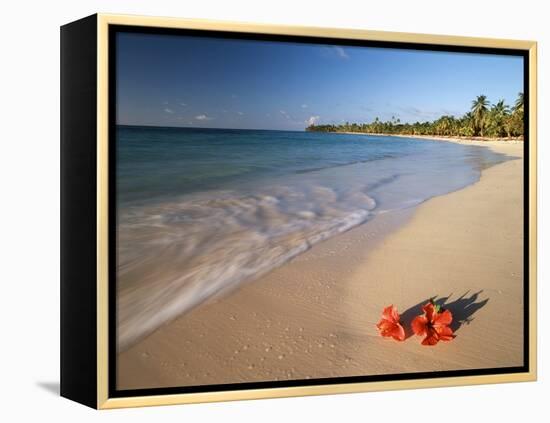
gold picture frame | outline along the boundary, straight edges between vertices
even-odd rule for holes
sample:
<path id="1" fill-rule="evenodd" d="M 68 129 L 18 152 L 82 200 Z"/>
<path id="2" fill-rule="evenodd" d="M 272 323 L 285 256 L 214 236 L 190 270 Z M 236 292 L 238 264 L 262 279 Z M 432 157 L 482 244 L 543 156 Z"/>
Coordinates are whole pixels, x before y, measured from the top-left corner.
<path id="1" fill-rule="evenodd" d="M 62 287 L 67 294 L 62 300 L 62 395 L 98 409 L 193 403 L 330 394 L 515 382 L 534 381 L 537 376 L 536 282 L 537 228 L 537 121 L 537 42 L 499 39 L 345 29 L 274 25 L 174 18 L 98 14 L 86 19 L 87 30 L 79 32 L 84 20 L 64 26 L 66 39 L 74 39 L 73 44 L 67 41 L 64 50 L 62 38 L 62 52 L 69 66 L 78 54 L 74 53 L 84 38 L 96 49 L 90 54 L 95 56 L 96 69 L 89 70 L 96 76 L 93 92 L 95 99 L 95 134 L 89 135 L 95 138 L 95 171 L 89 180 L 95 180 L 95 212 L 91 219 L 95 221 L 95 284 L 87 294 L 94 296 L 90 303 L 92 308 L 83 325 L 95 321 L 93 334 L 96 351 L 87 358 L 87 362 L 72 362 L 69 357 L 79 352 L 76 343 L 83 343 L 75 334 L 82 328 L 71 329 L 70 325 L 79 323 L 74 310 L 68 303 L 78 301 L 77 296 L 68 286 L 72 269 L 69 256 L 62 258 L 68 268 Z M 114 25 L 153 28 L 205 30 L 283 36 L 308 37 L 462 47 L 521 50 L 528 54 L 528 107 L 529 155 L 525 159 L 529 166 L 528 197 L 529 214 L 528 219 L 529 254 L 528 258 L 527 303 L 529 314 L 528 341 L 528 370 L 516 373 L 489 374 L 322 385 L 297 386 L 182 393 L 113 397 L 109 395 L 109 300 L 109 219 L 109 109 L 112 105 L 109 100 L 109 27 Z M 62 110 L 62 125 L 69 125 L 64 132 L 66 137 L 75 136 L 71 130 L 76 124 L 72 122 L 75 102 L 83 100 L 69 98 L 68 92 L 75 89 L 72 81 L 63 89 L 68 97 L 67 108 Z M 84 380 L 79 386 L 78 377 L 86 377 L 77 370 L 89 365 L 95 380 Z M 64 70 L 62 61 L 62 77 L 71 80 L 77 78 L 71 70 Z M 75 152 L 67 151 L 65 158 L 68 163 Z M 67 241 L 64 248 L 68 250 L 74 245 Z M 66 232 L 75 227 L 67 223 Z M 63 356 L 69 361 L 64 365 Z"/>

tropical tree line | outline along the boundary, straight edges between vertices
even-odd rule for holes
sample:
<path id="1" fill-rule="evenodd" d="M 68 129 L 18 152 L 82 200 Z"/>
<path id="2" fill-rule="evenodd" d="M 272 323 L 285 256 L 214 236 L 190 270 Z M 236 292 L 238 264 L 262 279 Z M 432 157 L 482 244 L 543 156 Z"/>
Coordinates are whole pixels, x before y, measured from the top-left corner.
<path id="1" fill-rule="evenodd" d="M 388 121 L 381 121 L 378 117 L 370 123 L 348 123 L 337 125 L 311 125 L 306 128 L 307 131 L 326 132 L 352 132 L 378 134 L 425 135 L 467 137 L 510 138 L 522 138 L 524 133 L 524 94 L 520 92 L 513 106 L 506 105 L 503 99 L 491 105 L 485 95 L 479 95 L 472 102 L 471 110 L 460 117 L 445 115 L 435 120 L 411 123 L 404 123 L 394 117 Z"/>

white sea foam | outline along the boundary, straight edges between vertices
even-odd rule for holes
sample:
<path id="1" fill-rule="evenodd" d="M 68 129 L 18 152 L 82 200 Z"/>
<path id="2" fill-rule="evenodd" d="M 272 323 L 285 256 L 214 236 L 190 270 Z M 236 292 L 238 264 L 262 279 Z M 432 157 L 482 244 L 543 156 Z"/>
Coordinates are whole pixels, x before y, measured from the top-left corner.
<path id="1" fill-rule="evenodd" d="M 209 192 L 207 196 L 196 195 L 179 201 L 129 209 L 120 216 L 118 232 L 118 345 L 121 350 L 149 332 L 221 291 L 229 289 L 248 279 L 262 275 L 308 249 L 313 245 L 336 234 L 341 233 L 365 221 L 376 202 L 364 192 L 339 192 L 327 187 L 315 186 L 299 189 L 288 186 L 279 186 L 262 195 L 243 195 L 236 192 Z"/>

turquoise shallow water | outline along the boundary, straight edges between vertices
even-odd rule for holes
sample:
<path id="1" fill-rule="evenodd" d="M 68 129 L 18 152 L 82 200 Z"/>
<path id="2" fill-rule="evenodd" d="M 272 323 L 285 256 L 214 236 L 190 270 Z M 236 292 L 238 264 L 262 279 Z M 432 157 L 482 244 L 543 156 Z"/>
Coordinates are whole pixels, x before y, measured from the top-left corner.
<path id="1" fill-rule="evenodd" d="M 144 201 L 205 190 L 231 188 L 254 181 L 269 179 L 296 173 L 306 173 L 332 167 L 393 157 L 402 157 L 426 147 L 402 138 L 394 138 L 390 144 L 383 138 L 369 137 L 368 141 L 362 136 L 298 132 L 143 127 L 122 126 L 117 129 L 117 139 L 119 198 L 121 202 Z"/>
<path id="2" fill-rule="evenodd" d="M 430 198 L 462 188 L 478 180 L 482 169 L 508 159 L 490 149 L 443 142 L 392 137 L 297 132 L 141 127 L 117 127 L 117 290 L 119 348 L 124 348 L 162 324 L 217 294 L 268 272 L 321 241 L 375 218 L 378 214 L 415 206 Z"/>

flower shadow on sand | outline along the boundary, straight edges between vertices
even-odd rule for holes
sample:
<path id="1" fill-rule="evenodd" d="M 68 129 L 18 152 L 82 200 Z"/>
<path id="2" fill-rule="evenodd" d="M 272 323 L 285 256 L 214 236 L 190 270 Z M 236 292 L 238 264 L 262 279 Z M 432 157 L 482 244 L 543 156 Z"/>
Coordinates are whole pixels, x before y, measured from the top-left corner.
<path id="1" fill-rule="evenodd" d="M 455 300 L 449 301 L 453 294 L 446 297 L 435 296 L 424 300 L 404 311 L 401 315 L 400 321 L 405 330 L 405 340 L 413 335 L 411 327 L 412 320 L 417 316 L 423 314 L 422 307 L 432 299 L 436 304 L 446 309 L 450 310 L 453 316 L 453 322 L 449 325 L 454 333 L 463 325 L 471 323 L 474 319 L 474 314 L 488 303 L 489 299 L 479 300 L 479 296 L 484 291 L 479 291 L 470 295 L 468 291 Z"/>

